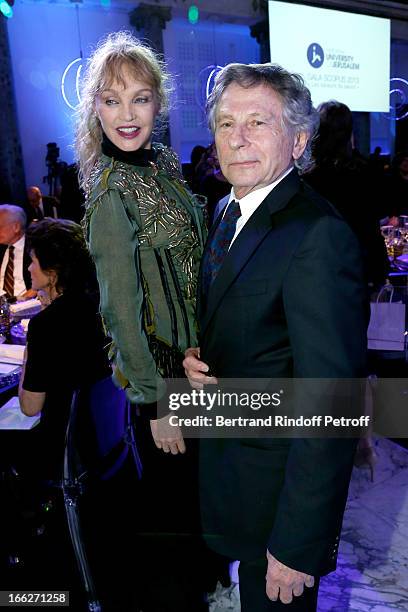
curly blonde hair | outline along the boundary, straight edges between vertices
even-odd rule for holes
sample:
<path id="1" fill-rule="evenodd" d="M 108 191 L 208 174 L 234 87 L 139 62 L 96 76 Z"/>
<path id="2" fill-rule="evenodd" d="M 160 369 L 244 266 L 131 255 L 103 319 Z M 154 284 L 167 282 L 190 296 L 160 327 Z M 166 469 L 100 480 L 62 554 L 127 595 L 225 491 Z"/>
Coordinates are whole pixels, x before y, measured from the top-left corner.
<path id="1" fill-rule="evenodd" d="M 81 100 L 76 111 L 76 123 L 75 148 L 79 172 L 80 187 L 85 187 L 91 171 L 101 152 L 102 130 L 99 120 L 95 113 L 95 98 L 115 81 L 124 86 L 123 72 L 125 67 L 138 79 L 142 78 L 153 88 L 155 100 L 158 108 L 157 117 L 159 126 L 167 114 L 169 107 L 169 96 L 172 89 L 171 78 L 164 64 L 158 57 L 153 50 L 133 36 L 130 32 L 122 31 L 110 34 L 101 40 L 88 60 L 81 88 Z"/>

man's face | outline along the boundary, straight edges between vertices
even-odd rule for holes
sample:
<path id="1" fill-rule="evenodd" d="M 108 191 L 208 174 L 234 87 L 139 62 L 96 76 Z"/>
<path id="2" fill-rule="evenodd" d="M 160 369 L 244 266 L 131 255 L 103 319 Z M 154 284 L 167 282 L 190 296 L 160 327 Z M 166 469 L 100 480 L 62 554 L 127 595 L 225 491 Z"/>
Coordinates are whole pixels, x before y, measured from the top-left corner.
<path id="1" fill-rule="evenodd" d="M 38 208 L 41 202 L 41 193 L 39 189 L 33 188 L 29 188 L 27 191 L 27 197 L 30 204 L 33 208 Z"/>
<path id="2" fill-rule="evenodd" d="M 13 220 L 7 212 L 0 212 L 0 244 L 5 245 L 9 245 L 13 244 L 22 236 L 21 227 L 19 223 Z"/>
<path id="3" fill-rule="evenodd" d="M 233 82 L 225 90 L 220 100 L 216 115 L 215 141 L 222 173 L 233 186 L 236 197 L 240 199 L 252 191 L 267 186 L 277 179 L 292 165 L 293 161 L 301 156 L 307 144 L 307 135 L 303 132 L 297 135 L 283 125 L 282 116 L 282 100 L 274 90 L 265 84 L 244 88 Z"/>

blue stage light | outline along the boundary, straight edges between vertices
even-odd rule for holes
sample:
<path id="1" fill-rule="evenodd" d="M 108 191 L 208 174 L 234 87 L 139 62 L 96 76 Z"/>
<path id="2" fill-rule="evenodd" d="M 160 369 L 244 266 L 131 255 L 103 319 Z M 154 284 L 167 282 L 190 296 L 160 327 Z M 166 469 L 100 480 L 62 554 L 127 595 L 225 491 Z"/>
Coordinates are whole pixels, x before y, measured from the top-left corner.
<path id="1" fill-rule="evenodd" d="M 193 5 L 191 5 L 188 10 L 188 18 L 189 22 L 193 25 L 197 24 L 199 20 L 199 10 L 197 6 Z"/>
<path id="2" fill-rule="evenodd" d="M 0 3 L 0 11 L 5 17 L 10 18 L 13 16 L 13 10 L 6 0 L 1 0 Z"/>

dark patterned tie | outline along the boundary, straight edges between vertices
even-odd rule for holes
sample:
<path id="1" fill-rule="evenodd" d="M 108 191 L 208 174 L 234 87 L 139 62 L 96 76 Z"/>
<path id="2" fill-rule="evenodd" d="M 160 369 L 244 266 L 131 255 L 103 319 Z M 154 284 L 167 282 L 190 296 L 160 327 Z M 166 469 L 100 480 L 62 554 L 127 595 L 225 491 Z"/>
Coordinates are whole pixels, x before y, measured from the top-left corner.
<path id="1" fill-rule="evenodd" d="M 3 288 L 8 297 L 14 296 L 14 246 L 8 246 L 8 252 L 9 256 L 5 271 L 4 279 Z"/>
<path id="2" fill-rule="evenodd" d="M 207 293 L 212 283 L 216 277 L 227 253 L 232 239 L 235 233 L 237 221 L 241 214 L 239 203 L 233 199 L 229 204 L 227 209 L 214 234 L 211 242 L 204 256 L 203 271 L 203 284 L 204 292 Z"/>

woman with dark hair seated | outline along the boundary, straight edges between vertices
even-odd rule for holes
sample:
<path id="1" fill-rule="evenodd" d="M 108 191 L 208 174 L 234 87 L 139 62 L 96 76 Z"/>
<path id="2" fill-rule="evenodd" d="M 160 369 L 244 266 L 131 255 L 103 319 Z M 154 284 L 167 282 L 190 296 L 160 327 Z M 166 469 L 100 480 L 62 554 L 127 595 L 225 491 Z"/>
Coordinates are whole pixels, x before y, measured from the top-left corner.
<path id="1" fill-rule="evenodd" d="M 27 415 L 41 414 L 40 422 L 29 434 L 24 445 L 24 462 L 20 469 L 26 504 L 40 537 L 28 537 L 23 545 L 24 571 L 20 587 L 45 590 L 70 590 L 73 609 L 87 610 L 64 514 L 63 495 L 54 485 L 60 483 L 62 477 L 65 437 L 73 394 L 75 390 L 111 377 L 111 370 L 104 348 L 106 343 L 96 301 L 91 294 L 93 273 L 93 266 L 85 244 L 81 227 L 72 221 L 46 218 L 29 227 L 26 238 L 32 262 L 29 268 L 33 288 L 43 294 L 48 305 L 29 321 L 25 356 L 19 390 L 20 409 Z M 78 410 L 78 429 L 84 448 L 95 447 L 87 411 Z M 81 505 L 81 511 L 85 509 L 87 526 L 89 511 L 97 505 L 88 495 Z M 87 528 L 86 535 L 97 541 Z M 94 530 L 102 533 L 97 524 Z M 93 547 L 88 551 L 94 556 Z"/>
<path id="2" fill-rule="evenodd" d="M 96 386 L 95 414 L 100 417 L 99 423 L 94 423 L 90 414 L 92 409 L 80 401 L 76 421 L 77 440 L 82 460 L 86 450 L 86 468 L 99 467 L 98 459 L 103 465 L 103 458 L 97 455 L 97 431 L 108 438 L 114 434 L 120 409 L 116 394 L 112 397 L 109 385 L 112 373 L 105 349 L 106 341 L 94 292 L 97 286 L 93 265 L 85 243 L 81 227 L 73 221 L 46 218 L 30 226 L 26 234 L 32 263 L 29 268 L 34 289 L 44 293 L 49 305 L 30 320 L 28 328 L 26 353 L 19 391 L 21 409 L 27 415 L 41 414 L 40 424 L 29 433 L 34 435 L 30 442 L 30 464 L 25 474 L 32 481 L 33 497 L 46 493 L 52 499 L 53 511 L 46 514 L 45 534 L 38 538 L 34 549 L 33 562 L 23 580 L 31 582 L 31 586 L 20 584 L 26 588 L 49 590 L 70 590 L 72 610 L 88 610 L 79 583 L 75 560 L 65 521 L 62 495 L 46 486 L 61 480 L 65 442 L 65 435 L 74 389 L 87 389 L 96 382 L 103 381 Z M 125 534 L 128 538 L 129 512 L 133 502 L 127 493 L 126 478 L 132 478 L 132 493 L 137 478 L 136 469 L 128 472 L 128 463 L 121 465 L 122 469 L 105 481 L 92 478 L 80 505 L 86 551 L 103 609 L 117 611 L 122 608 L 122 601 L 135 596 L 126 591 L 129 580 L 126 569 L 115 561 L 123 555 Z M 111 402 L 112 416 L 103 411 Z"/>
<path id="3" fill-rule="evenodd" d="M 91 297 L 89 283 L 93 276 L 92 263 L 85 244 L 81 227 L 72 221 L 47 218 L 29 227 L 26 236 L 32 261 L 29 269 L 34 289 L 44 293 L 50 305 L 31 319 L 28 328 L 26 353 L 19 391 L 21 409 L 27 415 L 32 416 L 42 412 L 38 434 L 45 443 L 39 450 L 37 471 L 45 479 L 60 479 L 61 473 L 65 434 L 73 391 L 84 384 L 90 384 L 112 375 L 104 348 L 105 340 L 95 301 Z"/>

